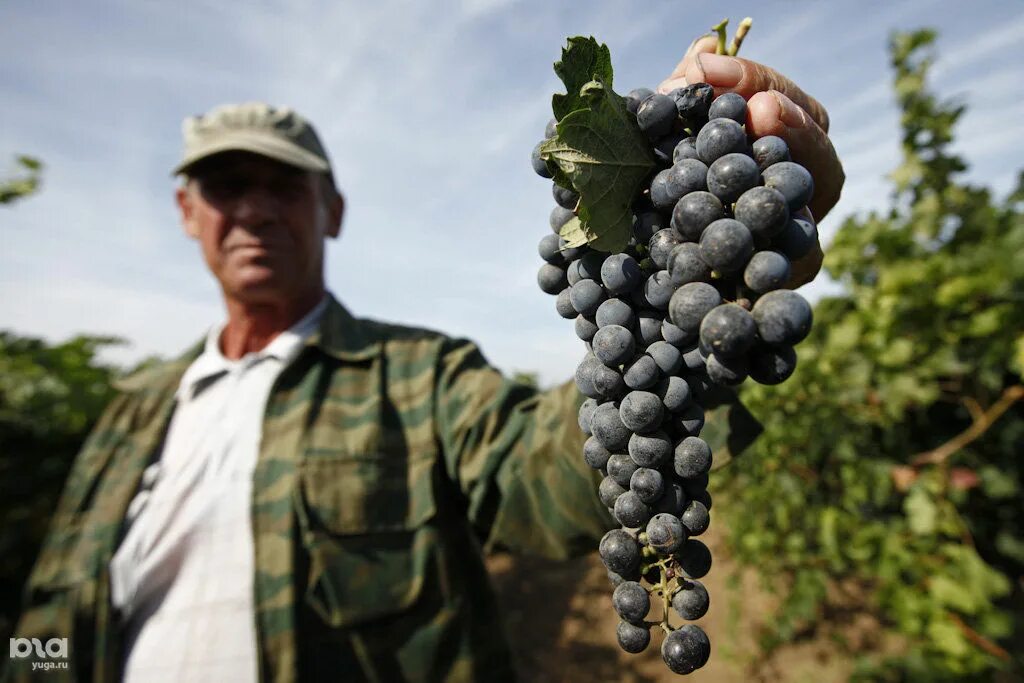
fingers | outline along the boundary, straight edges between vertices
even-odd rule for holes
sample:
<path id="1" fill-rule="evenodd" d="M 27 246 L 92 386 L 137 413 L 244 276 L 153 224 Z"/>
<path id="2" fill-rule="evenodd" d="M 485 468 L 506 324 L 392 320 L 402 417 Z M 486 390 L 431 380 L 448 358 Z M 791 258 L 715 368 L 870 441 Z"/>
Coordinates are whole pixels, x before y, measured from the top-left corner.
<path id="1" fill-rule="evenodd" d="M 778 72 L 761 64 L 740 58 L 708 53 L 695 54 L 687 65 L 684 74 L 689 83 L 706 82 L 715 87 L 716 96 L 726 92 L 736 92 L 748 100 L 757 93 L 772 90 L 778 91 L 784 94 L 802 109 L 807 112 L 823 131 L 828 132 L 829 120 L 826 110 L 819 102 L 805 93 L 789 79 Z"/>
<path id="2" fill-rule="evenodd" d="M 783 93 L 773 90 L 753 95 L 748 102 L 748 132 L 754 137 L 776 135 L 787 142 L 793 160 L 806 168 L 814 179 L 814 191 L 809 207 L 820 222 L 838 201 L 845 178 L 841 163 L 826 133 L 811 117 L 806 111 L 798 106 Z"/>
<path id="3" fill-rule="evenodd" d="M 677 65 L 671 74 L 659 85 L 657 92 L 666 94 L 677 88 L 686 86 L 688 84 L 685 78 L 685 73 L 698 53 L 714 53 L 717 48 L 717 37 L 712 34 L 707 34 L 697 38 L 693 41 L 682 59 Z"/>

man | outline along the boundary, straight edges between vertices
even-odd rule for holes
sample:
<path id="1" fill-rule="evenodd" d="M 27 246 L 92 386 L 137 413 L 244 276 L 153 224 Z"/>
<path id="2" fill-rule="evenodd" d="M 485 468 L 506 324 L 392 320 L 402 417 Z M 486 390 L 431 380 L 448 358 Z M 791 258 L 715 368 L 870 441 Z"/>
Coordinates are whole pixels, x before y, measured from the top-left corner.
<path id="1" fill-rule="evenodd" d="M 228 318 L 179 358 L 126 378 L 76 459 L 42 551 L 26 587 L 26 609 L 14 634 L 20 638 L 68 638 L 69 670 L 46 672 L 56 678 L 99 681 L 259 680 L 500 681 L 514 676 L 482 556 L 495 547 L 560 559 L 592 551 L 605 530 L 616 525 L 595 495 L 599 475 L 582 463 L 576 413 L 580 398 L 571 383 L 542 394 L 504 379 L 470 342 L 423 330 L 353 318 L 323 285 L 323 240 L 339 235 L 344 205 L 314 128 L 292 111 L 252 104 L 223 107 L 185 122 L 185 157 L 176 170 L 186 180 L 176 193 L 183 229 L 198 245 L 223 294 Z M 828 119 L 820 105 L 779 74 L 753 62 L 710 55 L 714 42 L 697 41 L 661 89 L 703 80 L 748 97 L 755 134 L 781 134 L 819 183 L 812 212 L 822 217 L 837 200 L 843 173 L 825 133 Z M 748 443 L 739 406 L 724 406 L 709 414 L 707 435 L 717 453 Z M 7 674 L 17 680 L 33 677 L 29 661 L 13 660 Z M 809 280 L 820 265 L 820 251 L 795 270 Z"/>

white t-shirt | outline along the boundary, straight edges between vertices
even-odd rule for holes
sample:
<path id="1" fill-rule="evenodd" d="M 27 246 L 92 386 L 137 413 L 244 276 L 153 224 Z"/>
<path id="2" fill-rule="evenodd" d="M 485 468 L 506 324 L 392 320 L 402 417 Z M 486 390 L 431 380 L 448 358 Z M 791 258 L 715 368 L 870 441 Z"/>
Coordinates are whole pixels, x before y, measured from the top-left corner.
<path id="1" fill-rule="evenodd" d="M 253 595 L 254 551 L 251 513 L 252 477 L 258 456 L 267 397 L 277 376 L 300 352 L 306 338 L 316 330 L 327 303 L 327 295 L 293 327 L 274 338 L 265 348 L 234 361 L 224 358 L 218 345 L 224 322 L 210 329 L 203 352 L 184 373 L 176 396 L 177 402 L 160 458 L 145 470 L 140 488 L 127 510 L 128 530 L 110 563 L 112 601 L 126 623 L 124 681 L 150 683 L 196 681 L 258 681 Z"/>

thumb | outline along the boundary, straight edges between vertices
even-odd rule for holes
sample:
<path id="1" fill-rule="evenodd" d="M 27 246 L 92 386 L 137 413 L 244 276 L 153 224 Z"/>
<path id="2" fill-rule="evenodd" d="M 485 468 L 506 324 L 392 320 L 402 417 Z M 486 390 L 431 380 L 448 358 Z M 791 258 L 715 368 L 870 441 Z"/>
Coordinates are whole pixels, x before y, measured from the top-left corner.
<path id="1" fill-rule="evenodd" d="M 698 54 L 705 53 L 714 53 L 717 49 L 717 36 L 713 34 L 706 34 L 699 37 L 692 42 L 681 61 L 675 67 L 670 75 L 659 85 L 657 91 L 663 94 L 670 92 L 675 89 L 688 85 L 685 75 Z"/>

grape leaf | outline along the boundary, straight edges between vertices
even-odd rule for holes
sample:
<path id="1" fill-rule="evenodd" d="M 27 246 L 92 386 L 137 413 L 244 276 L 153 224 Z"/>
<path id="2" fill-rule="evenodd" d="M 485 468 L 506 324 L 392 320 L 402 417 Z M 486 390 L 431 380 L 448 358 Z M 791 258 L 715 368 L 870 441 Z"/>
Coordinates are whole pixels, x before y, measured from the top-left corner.
<path id="1" fill-rule="evenodd" d="M 655 160 L 646 140 L 622 99 L 606 84 L 599 79 L 586 83 L 580 90 L 581 101 L 586 107 L 572 112 L 559 121 L 556 136 L 542 144 L 540 151 L 542 158 L 553 161 L 581 196 L 577 212 L 582 230 L 591 246 L 602 251 L 619 252 L 625 248 L 631 236 L 632 218 L 632 203 L 642 190 L 643 183 L 655 166 Z"/>
<path id="2" fill-rule="evenodd" d="M 585 38 L 579 36 L 568 39 L 568 46 L 562 50 L 562 59 L 554 64 L 554 70 L 566 87 L 568 93 L 552 95 L 552 107 L 556 120 L 560 121 L 566 116 L 574 111 L 587 107 L 581 93 L 582 87 L 594 79 L 602 79 L 611 89 L 613 74 L 609 49 L 606 45 L 600 44 L 592 37 Z"/>

